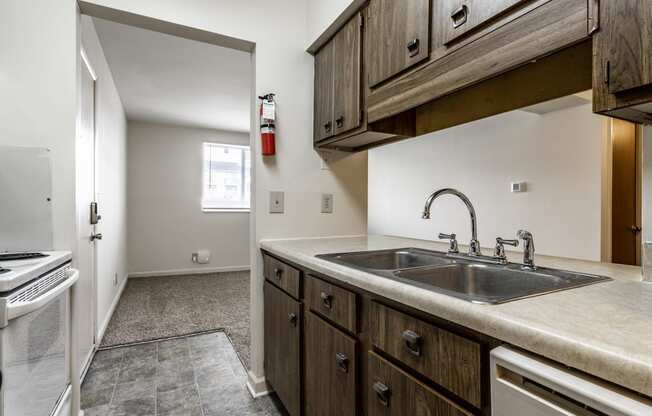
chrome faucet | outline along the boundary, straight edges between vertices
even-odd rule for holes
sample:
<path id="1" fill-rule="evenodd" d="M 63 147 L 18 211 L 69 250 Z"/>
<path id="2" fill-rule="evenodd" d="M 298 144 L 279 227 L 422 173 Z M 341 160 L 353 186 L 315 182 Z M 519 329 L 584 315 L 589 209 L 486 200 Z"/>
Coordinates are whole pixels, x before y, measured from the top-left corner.
<path id="1" fill-rule="evenodd" d="M 534 237 L 529 231 L 525 230 L 519 230 L 517 233 L 517 237 L 523 240 L 524 254 L 523 260 L 523 264 L 522 268 L 528 270 L 536 270 L 536 267 L 534 263 L 535 248 L 534 245 Z"/>
<path id="2" fill-rule="evenodd" d="M 422 218 L 426 219 L 430 219 L 430 212 L 431 206 L 435 199 L 443 195 L 452 195 L 456 196 L 464 202 L 469 212 L 471 223 L 471 230 L 472 238 L 469 244 L 469 256 L 481 256 L 480 244 L 477 238 L 477 223 L 475 210 L 469 199 L 461 192 L 455 189 L 449 188 L 445 188 L 434 192 L 427 198 Z"/>

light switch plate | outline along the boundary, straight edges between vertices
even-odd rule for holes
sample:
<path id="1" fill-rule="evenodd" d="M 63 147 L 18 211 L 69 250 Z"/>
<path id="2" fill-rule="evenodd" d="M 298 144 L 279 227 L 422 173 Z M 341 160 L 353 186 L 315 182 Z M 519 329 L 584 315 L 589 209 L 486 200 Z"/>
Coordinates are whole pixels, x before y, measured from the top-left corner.
<path id="1" fill-rule="evenodd" d="M 284 192 L 280 191 L 270 191 L 269 210 L 270 213 L 284 213 Z"/>
<path id="2" fill-rule="evenodd" d="M 324 193 L 321 196 L 321 212 L 324 213 L 333 213 L 333 195 Z"/>

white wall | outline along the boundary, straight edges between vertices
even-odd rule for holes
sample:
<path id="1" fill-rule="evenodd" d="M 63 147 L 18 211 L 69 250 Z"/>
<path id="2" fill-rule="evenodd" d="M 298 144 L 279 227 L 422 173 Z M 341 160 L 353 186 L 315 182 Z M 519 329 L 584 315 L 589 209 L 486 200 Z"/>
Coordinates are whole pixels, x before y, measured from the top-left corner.
<path id="1" fill-rule="evenodd" d="M 69 250 L 74 248 L 76 243 L 75 188 L 75 164 L 74 153 L 77 111 L 78 23 L 76 0 L 63 0 L 55 2 L 48 0 L 35 0 L 28 3 L 21 0 L 3 0 L 0 5 L 0 145 L 48 147 L 52 150 L 53 200 L 53 242 L 56 249 Z"/>
<path id="2" fill-rule="evenodd" d="M 203 161 L 203 142 L 211 142 L 249 145 L 249 134 L 142 122 L 130 121 L 128 138 L 129 230 L 129 272 L 134 275 L 217 270 L 223 270 L 248 268 L 250 261 L 249 213 L 201 212 Z M 191 253 L 201 249 L 209 249 L 212 253 L 210 265 L 199 265 L 191 262 Z"/>
<path id="3" fill-rule="evenodd" d="M 127 168 L 127 123 L 123 106 L 91 18 L 82 15 L 81 24 L 81 42 L 91 66 L 97 78 L 95 86 L 96 158 L 96 190 L 98 206 L 102 218 L 96 230 L 103 234 L 103 238 L 96 246 L 97 334 L 99 340 L 110 319 L 111 309 L 118 295 L 121 285 L 127 274 L 127 184 L 126 180 Z M 118 281 L 114 282 L 114 275 L 118 275 Z"/>
<path id="4" fill-rule="evenodd" d="M 474 205 L 478 216 L 479 240 L 490 254 L 497 236 L 514 239 L 517 229 L 526 228 L 534 234 L 537 253 L 594 260 L 600 260 L 601 197 L 601 117 L 591 113 L 591 105 L 586 105 L 541 115 L 517 111 L 507 113 L 369 151 L 369 232 L 433 240 L 439 232 L 456 232 L 460 243 L 468 243 L 470 236 L 469 215 L 463 204 L 454 197 L 445 196 L 433 204 L 431 221 L 420 219 L 426 197 L 435 190 L 445 187 L 457 188 L 468 196 Z M 528 181 L 527 193 L 509 193 L 510 181 Z"/>

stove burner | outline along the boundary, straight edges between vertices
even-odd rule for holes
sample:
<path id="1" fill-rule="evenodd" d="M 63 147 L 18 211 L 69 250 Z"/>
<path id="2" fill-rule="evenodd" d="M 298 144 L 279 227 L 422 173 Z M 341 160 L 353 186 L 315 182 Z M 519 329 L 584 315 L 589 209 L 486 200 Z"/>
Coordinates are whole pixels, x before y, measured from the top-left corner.
<path id="1" fill-rule="evenodd" d="M 45 257 L 49 256 L 46 254 L 35 252 L 24 252 L 22 253 L 0 253 L 0 261 L 21 260 L 39 258 Z"/>
<path id="2" fill-rule="evenodd" d="M 3 268 L 0 267 L 0 275 L 6 273 L 10 272 L 11 270 Z"/>

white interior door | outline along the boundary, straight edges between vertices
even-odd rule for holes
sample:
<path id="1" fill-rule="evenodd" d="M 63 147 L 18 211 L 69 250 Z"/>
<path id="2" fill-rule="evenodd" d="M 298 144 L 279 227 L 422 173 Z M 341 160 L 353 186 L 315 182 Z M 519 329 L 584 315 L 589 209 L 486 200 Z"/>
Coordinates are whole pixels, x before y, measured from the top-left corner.
<path id="1" fill-rule="evenodd" d="M 79 367 L 82 373 L 89 360 L 95 345 L 95 305 L 96 245 L 98 240 L 93 238 L 95 231 L 95 226 L 90 223 L 90 204 L 95 201 L 95 78 L 86 61 L 82 58 L 80 110 L 80 126 L 77 140 L 76 151 L 78 244 L 77 267 L 81 273 L 77 284 L 76 309 L 78 316 L 78 338 L 79 342 L 78 351 Z"/>

